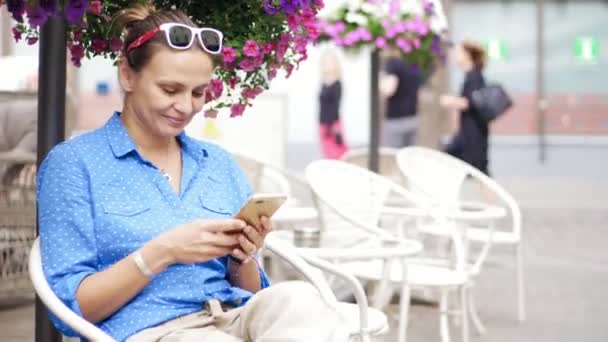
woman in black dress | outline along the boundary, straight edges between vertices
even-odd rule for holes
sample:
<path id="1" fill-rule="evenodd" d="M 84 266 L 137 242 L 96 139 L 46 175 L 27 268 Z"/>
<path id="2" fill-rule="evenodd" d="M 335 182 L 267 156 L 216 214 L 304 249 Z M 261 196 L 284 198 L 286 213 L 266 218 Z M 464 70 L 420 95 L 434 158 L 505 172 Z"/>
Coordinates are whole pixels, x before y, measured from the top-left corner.
<path id="1" fill-rule="evenodd" d="M 485 86 L 485 80 L 482 73 L 486 63 L 486 52 L 479 44 L 472 42 L 465 42 L 457 47 L 456 56 L 456 61 L 458 65 L 466 74 L 460 96 L 446 95 L 442 96 L 440 101 L 442 106 L 447 109 L 460 111 L 459 127 L 458 131 L 446 149 L 446 152 L 472 165 L 488 175 L 488 142 L 489 130 L 488 123 L 481 116 L 472 103 L 471 97 L 473 92 Z"/>
<path id="2" fill-rule="evenodd" d="M 320 131 L 320 141 L 322 154 L 324 158 L 333 159 L 339 159 L 347 150 L 343 136 L 340 118 L 340 104 L 342 92 L 340 64 L 336 55 L 332 53 L 326 53 L 321 60 L 322 85 L 319 97 L 320 105 L 320 113 L 319 117 Z"/>

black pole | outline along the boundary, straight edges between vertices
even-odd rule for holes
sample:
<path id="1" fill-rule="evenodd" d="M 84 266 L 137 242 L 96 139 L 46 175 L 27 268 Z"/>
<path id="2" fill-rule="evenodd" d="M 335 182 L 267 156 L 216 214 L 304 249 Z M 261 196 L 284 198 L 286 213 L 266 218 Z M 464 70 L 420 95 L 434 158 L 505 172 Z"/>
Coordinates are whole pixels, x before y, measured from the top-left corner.
<path id="1" fill-rule="evenodd" d="M 379 51 L 375 48 L 371 54 L 370 73 L 370 130 L 369 153 L 369 164 L 368 166 L 371 171 L 378 172 L 379 170 L 379 155 L 380 129 L 381 117 L 379 107 L 379 70 L 380 64 Z"/>
<path id="2" fill-rule="evenodd" d="M 40 36 L 39 55 L 38 117 L 38 146 L 37 151 L 38 167 L 52 147 L 64 140 L 65 132 L 65 105 L 66 73 L 66 25 L 63 16 L 58 15 L 49 18 L 41 30 Z M 36 298 L 35 327 L 35 342 L 62 342 L 62 336 L 53 326 L 47 314 L 47 309 L 38 297 Z"/>
<path id="3" fill-rule="evenodd" d="M 536 70 L 536 92 L 537 120 L 539 144 L 539 160 L 543 163 L 546 159 L 546 121 L 545 114 L 547 109 L 547 105 L 545 97 L 544 70 L 544 0 L 537 0 L 537 25 Z"/>

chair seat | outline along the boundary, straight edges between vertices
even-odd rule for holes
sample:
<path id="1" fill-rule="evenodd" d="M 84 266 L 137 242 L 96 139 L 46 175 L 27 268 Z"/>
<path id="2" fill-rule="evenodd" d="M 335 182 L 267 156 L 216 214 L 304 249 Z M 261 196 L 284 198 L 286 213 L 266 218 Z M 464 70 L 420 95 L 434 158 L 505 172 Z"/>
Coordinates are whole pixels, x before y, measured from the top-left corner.
<path id="1" fill-rule="evenodd" d="M 370 307 L 368 310 L 368 325 L 371 335 L 377 335 L 386 333 L 388 330 L 388 320 L 386 315 L 382 311 Z M 356 304 L 340 302 L 338 305 L 339 312 L 347 318 L 351 334 L 355 334 L 359 332 L 359 308 Z"/>
<path id="2" fill-rule="evenodd" d="M 412 286 L 428 286 L 449 287 L 462 285 L 468 281 L 468 275 L 464 272 L 459 272 L 443 266 L 425 263 L 417 263 L 413 262 L 408 264 L 408 283 Z M 345 263 L 340 266 L 343 270 L 363 279 L 377 281 L 382 279 L 382 261 L 376 260 L 374 261 L 368 261 Z M 400 263 L 393 263 L 390 276 L 391 282 L 396 283 L 402 283 L 402 268 Z"/>
<path id="3" fill-rule="evenodd" d="M 518 236 L 512 232 L 498 231 L 494 231 L 492 235 L 492 244 L 516 244 L 521 240 Z M 470 227 L 466 228 L 467 237 L 470 241 L 479 242 L 485 242 L 488 238 L 489 232 L 487 228 L 477 228 Z M 439 226 L 433 225 L 421 225 L 418 229 L 423 232 L 430 234 L 441 236 L 447 236 L 448 234 L 445 228 Z"/>

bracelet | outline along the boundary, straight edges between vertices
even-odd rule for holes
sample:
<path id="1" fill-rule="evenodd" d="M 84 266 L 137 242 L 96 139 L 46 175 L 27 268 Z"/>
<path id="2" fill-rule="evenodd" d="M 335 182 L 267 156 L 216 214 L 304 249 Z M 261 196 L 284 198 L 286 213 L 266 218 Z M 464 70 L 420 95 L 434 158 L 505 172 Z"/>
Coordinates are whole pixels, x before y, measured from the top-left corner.
<path id="1" fill-rule="evenodd" d="M 135 264 L 141 273 L 145 275 L 147 277 L 151 279 L 156 275 L 151 271 L 143 258 L 142 253 L 138 250 L 133 253 L 133 259 Z"/>

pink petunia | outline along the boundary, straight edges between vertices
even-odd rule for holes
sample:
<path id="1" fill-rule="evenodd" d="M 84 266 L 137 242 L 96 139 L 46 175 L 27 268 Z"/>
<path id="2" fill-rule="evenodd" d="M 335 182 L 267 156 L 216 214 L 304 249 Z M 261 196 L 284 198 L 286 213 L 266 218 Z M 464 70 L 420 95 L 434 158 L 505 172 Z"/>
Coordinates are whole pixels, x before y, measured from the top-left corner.
<path id="1" fill-rule="evenodd" d="M 230 88 L 234 90 L 236 86 L 240 80 L 240 78 L 236 76 L 234 76 L 229 80 L 229 84 Z"/>
<path id="2" fill-rule="evenodd" d="M 270 43 L 265 43 L 263 46 L 263 53 L 266 54 L 270 54 L 273 50 L 273 45 Z"/>
<path id="3" fill-rule="evenodd" d="M 100 15 L 102 11 L 102 6 L 101 1 L 97 0 L 94 0 L 90 2 L 88 12 L 94 15 Z"/>
<path id="4" fill-rule="evenodd" d="M 314 11 L 310 8 L 305 8 L 302 12 L 300 16 L 300 19 L 303 25 L 307 25 L 314 22 L 315 20 L 315 15 Z"/>
<path id="5" fill-rule="evenodd" d="M 387 46 L 387 40 L 383 37 L 378 37 L 375 42 L 376 47 L 380 49 L 385 49 Z"/>
<path id="6" fill-rule="evenodd" d="M 228 46 L 224 46 L 222 51 L 223 53 L 223 59 L 224 63 L 231 63 L 235 61 L 236 57 L 236 52 L 234 48 Z"/>
<path id="7" fill-rule="evenodd" d="M 288 26 L 291 30 L 295 31 L 297 30 L 299 25 L 299 21 L 297 16 L 292 14 L 289 14 L 287 17 Z"/>
<path id="8" fill-rule="evenodd" d="M 239 66 L 242 70 L 246 72 L 250 72 L 254 71 L 256 67 L 255 64 L 256 63 L 254 59 L 248 58 L 243 60 L 239 63 Z"/>
<path id="9" fill-rule="evenodd" d="M 224 84 L 222 80 L 217 79 L 213 79 L 210 83 L 209 87 L 212 95 L 214 98 L 218 98 L 222 95 L 224 88 Z"/>
<path id="10" fill-rule="evenodd" d="M 100 54 L 104 52 L 107 46 L 107 42 L 106 41 L 102 39 L 96 38 L 97 39 L 93 39 L 92 44 L 92 46 L 91 44 L 94 53 L 96 54 Z"/>
<path id="11" fill-rule="evenodd" d="M 277 69 L 275 68 L 270 68 L 267 74 L 268 80 L 273 80 L 277 75 Z"/>
<path id="12" fill-rule="evenodd" d="M 231 117 L 235 117 L 240 116 L 242 115 L 245 109 L 245 105 L 241 103 L 237 103 L 231 106 Z"/>
<path id="13" fill-rule="evenodd" d="M 245 44 L 243 48 L 243 52 L 245 56 L 252 57 L 256 57 L 260 54 L 260 50 L 259 45 L 255 40 L 248 40 Z"/>
<path id="14" fill-rule="evenodd" d="M 408 53 L 412 51 L 412 46 L 406 40 L 402 38 L 398 38 L 396 41 L 396 44 L 403 52 Z"/>
<path id="15" fill-rule="evenodd" d="M 114 38 L 110 39 L 109 44 L 110 49 L 112 52 L 116 52 L 122 49 L 122 41 L 121 39 L 117 37 L 112 37 Z"/>
<path id="16" fill-rule="evenodd" d="M 292 74 L 294 67 L 292 64 L 288 63 L 287 62 L 284 66 L 286 71 L 286 77 L 289 78 Z"/>

